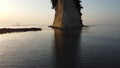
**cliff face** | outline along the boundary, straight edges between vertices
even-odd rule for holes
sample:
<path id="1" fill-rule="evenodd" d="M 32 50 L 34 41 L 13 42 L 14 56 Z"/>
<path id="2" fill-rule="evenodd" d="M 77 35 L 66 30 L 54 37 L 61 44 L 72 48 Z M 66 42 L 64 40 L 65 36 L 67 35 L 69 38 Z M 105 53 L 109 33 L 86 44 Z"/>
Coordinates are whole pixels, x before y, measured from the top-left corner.
<path id="1" fill-rule="evenodd" d="M 52 1 L 53 7 L 55 10 L 55 17 L 54 22 L 52 26 L 53 27 L 64 29 L 67 28 L 71 28 L 82 27 L 83 26 L 81 18 L 82 15 L 81 12 L 80 13 L 82 6 L 81 8 L 80 1 L 78 0 L 58 0 L 54 2 L 54 5 Z M 56 2 L 56 6 L 55 4 Z"/>
<path id="2" fill-rule="evenodd" d="M 63 26 L 63 1 L 62 0 L 58 0 L 57 5 L 55 8 L 55 16 L 54 21 L 52 26 L 55 27 L 59 28 L 63 28 L 62 24 Z"/>

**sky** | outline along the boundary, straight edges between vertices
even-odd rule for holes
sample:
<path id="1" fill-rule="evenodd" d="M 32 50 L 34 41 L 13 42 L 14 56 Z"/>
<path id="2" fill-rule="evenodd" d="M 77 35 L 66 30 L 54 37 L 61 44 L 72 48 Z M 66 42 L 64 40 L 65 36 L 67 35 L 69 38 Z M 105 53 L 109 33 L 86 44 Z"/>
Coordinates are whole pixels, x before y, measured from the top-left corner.
<path id="1" fill-rule="evenodd" d="M 54 10 L 50 8 L 53 6 L 51 5 L 50 0 L 0 0 L 0 25 L 16 25 L 18 23 L 21 25 L 51 25 L 53 23 L 54 17 Z M 83 24 L 88 25 L 120 25 L 120 10 L 119 3 L 120 5 L 120 0 L 82 0 L 82 5 L 84 8 L 83 10 L 82 8 L 83 17 L 82 15 L 83 23 Z"/>

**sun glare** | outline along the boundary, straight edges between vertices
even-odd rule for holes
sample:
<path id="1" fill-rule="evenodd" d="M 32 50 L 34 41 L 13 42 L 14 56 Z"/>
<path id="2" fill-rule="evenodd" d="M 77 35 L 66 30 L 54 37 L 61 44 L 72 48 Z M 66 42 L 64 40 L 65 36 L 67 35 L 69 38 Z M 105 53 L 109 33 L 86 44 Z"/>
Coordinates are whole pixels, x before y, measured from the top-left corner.
<path id="1" fill-rule="evenodd" d="M 9 7 L 6 1 L 7 0 L 0 0 L 0 17 L 2 17 L 6 16 L 9 11 Z"/>

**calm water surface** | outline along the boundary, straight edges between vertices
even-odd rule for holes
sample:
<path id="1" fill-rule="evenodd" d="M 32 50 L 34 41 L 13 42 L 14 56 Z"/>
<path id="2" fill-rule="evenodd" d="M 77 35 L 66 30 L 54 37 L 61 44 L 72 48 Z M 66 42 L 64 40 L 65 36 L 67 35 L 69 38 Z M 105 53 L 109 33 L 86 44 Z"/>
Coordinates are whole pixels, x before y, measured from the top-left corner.
<path id="1" fill-rule="evenodd" d="M 94 27 L 90 27 L 77 30 L 71 30 L 63 31 L 55 29 L 56 30 L 50 29 L 52 28 L 43 27 L 43 29 L 42 31 L 30 32 L 14 33 L 0 34 L 0 68 L 120 68 L 120 27 L 118 26 L 92 26 Z"/>

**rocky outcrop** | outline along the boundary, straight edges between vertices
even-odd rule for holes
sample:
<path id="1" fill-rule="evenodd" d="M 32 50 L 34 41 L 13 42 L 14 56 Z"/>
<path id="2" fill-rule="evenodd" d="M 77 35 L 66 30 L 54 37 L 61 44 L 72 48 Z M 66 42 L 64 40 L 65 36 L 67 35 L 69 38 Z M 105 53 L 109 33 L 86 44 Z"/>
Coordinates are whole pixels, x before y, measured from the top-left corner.
<path id="1" fill-rule="evenodd" d="M 82 15 L 81 11 L 82 7 L 80 3 L 82 1 L 76 0 L 51 0 L 52 2 L 53 7 L 51 8 L 55 9 L 55 16 L 53 24 L 51 27 L 63 29 L 70 28 L 75 28 L 82 27 L 83 26 L 81 17 Z"/>
<path id="2" fill-rule="evenodd" d="M 39 28 L 1 28 L 0 30 L 0 34 L 10 33 L 17 32 L 21 32 L 34 31 L 39 31 L 43 29 Z"/>

